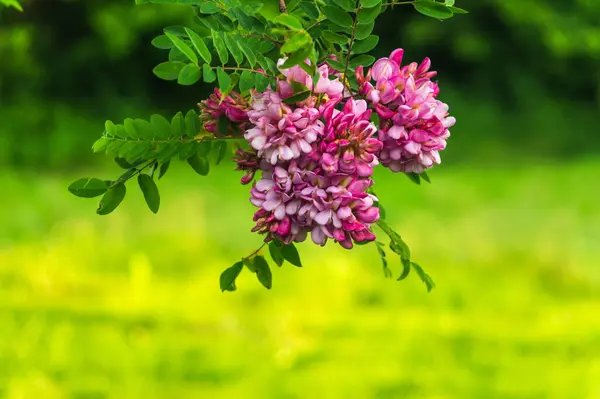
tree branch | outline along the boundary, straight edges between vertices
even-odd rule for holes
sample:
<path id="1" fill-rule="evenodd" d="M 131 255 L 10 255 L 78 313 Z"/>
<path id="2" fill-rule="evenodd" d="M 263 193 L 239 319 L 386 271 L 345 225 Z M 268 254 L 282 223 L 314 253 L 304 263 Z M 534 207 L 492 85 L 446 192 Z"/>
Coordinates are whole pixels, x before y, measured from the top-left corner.
<path id="1" fill-rule="evenodd" d="M 287 8 L 285 2 L 285 0 L 279 0 L 279 7 L 280 13 L 285 14 L 287 13 Z"/>

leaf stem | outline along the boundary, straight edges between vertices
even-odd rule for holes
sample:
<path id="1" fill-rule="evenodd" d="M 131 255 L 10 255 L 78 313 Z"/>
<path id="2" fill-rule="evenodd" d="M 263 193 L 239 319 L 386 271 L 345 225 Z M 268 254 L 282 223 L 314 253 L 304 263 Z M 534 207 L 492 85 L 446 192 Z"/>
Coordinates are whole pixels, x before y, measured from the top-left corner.
<path id="1" fill-rule="evenodd" d="M 141 168 L 135 168 L 136 170 L 135 172 L 128 175 L 127 173 L 122 176 L 111 184 L 110 187 L 111 188 L 119 184 L 124 183 L 134 177 L 140 174 L 143 170 L 147 168 L 153 164 L 158 161 L 155 159 L 153 159 Z"/>
<path id="2" fill-rule="evenodd" d="M 258 70 L 250 68 L 240 67 L 230 67 L 222 66 L 221 68 L 224 70 L 230 70 L 235 72 L 240 71 L 247 71 L 255 73 L 259 73 L 267 77 L 274 79 L 278 78 L 277 77 L 273 75 L 271 75 L 263 71 Z"/>
<path id="3" fill-rule="evenodd" d="M 266 242 L 263 242 L 261 246 L 259 248 L 254 251 L 249 255 L 241 259 L 243 260 L 251 258 L 260 252 L 267 244 Z"/>
<path id="4" fill-rule="evenodd" d="M 223 136 L 225 137 L 214 137 L 206 136 L 208 137 L 185 139 L 179 138 L 156 140 L 155 139 L 149 140 L 131 139 L 118 137 L 108 136 L 103 136 L 110 140 L 121 141 L 126 142 L 145 143 L 149 143 L 156 144 L 178 142 L 183 144 L 191 142 L 198 142 L 200 143 L 206 141 L 239 140 L 245 140 L 245 138 L 243 137 Z"/>
<path id="5" fill-rule="evenodd" d="M 401 1 L 399 2 L 393 2 L 383 3 L 382 6 L 386 6 L 403 5 L 413 4 L 416 2 L 414 1 Z"/>
<path id="6" fill-rule="evenodd" d="M 345 85 L 347 81 L 347 75 L 349 64 L 349 59 L 351 55 L 352 48 L 355 41 L 356 27 L 358 23 L 358 19 L 360 12 L 362 8 L 358 3 L 357 8 L 355 13 L 355 17 L 353 23 L 351 37 L 348 47 L 346 55 L 344 72 L 343 73 L 342 78 L 344 81 Z M 351 89 L 348 84 L 349 92 Z"/>

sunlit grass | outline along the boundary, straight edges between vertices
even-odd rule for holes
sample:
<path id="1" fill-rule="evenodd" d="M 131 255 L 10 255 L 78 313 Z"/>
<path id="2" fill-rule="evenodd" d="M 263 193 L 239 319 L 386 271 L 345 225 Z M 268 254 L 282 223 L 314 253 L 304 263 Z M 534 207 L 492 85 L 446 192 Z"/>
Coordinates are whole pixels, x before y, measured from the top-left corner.
<path id="1" fill-rule="evenodd" d="M 164 200 L 159 216 L 150 214 L 132 183 L 124 206 L 108 218 L 94 215 L 95 202 L 71 197 L 65 190 L 70 178 L 1 173 L 0 182 L 4 190 L 0 221 L 0 398 L 427 398 L 600 398 L 600 246 L 600 211 L 596 205 L 600 190 L 594 185 L 600 166 L 593 161 L 574 164 L 505 169 L 447 168 L 432 173 L 433 186 L 415 187 L 405 177 L 382 174 L 376 191 L 386 205 L 390 221 L 411 245 L 414 257 L 434 278 L 438 286 L 430 295 L 414 275 L 402 283 L 384 279 L 375 248 L 369 245 L 350 252 L 332 245 L 322 249 L 306 243 L 300 246 L 305 268 L 289 266 L 274 270 L 274 289 L 267 291 L 248 273 L 242 273 L 236 293 L 220 294 L 217 278 L 222 270 L 260 244 L 260 238 L 250 233 L 252 208 L 247 202 L 247 188 L 232 184 L 239 176 L 223 168 L 206 179 L 180 169 L 160 183 Z M 392 262 L 397 276 L 400 262 Z"/>

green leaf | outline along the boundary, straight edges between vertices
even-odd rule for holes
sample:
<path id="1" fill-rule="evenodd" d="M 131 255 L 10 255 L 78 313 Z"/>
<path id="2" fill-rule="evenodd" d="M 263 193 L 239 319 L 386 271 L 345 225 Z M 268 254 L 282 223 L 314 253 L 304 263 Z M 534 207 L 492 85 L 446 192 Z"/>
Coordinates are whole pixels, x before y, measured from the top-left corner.
<path id="1" fill-rule="evenodd" d="M 287 60 L 281 65 L 280 69 L 288 69 L 305 62 L 305 61 L 310 55 L 313 49 L 309 46 L 301 49 L 289 56 Z"/>
<path id="2" fill-rule="evenodd" d="M 345 65 L 338 61 L 329 58 L 325 60 L 328 65 L 329 65 L 336 70 L 342 72 L 340 71 L 344 71 L 345 67 Z"/>
<path id="3" fill-rule="evenodd" d="M 201 71 L 200 67 L 196 64 L 190 63 L 183 68 L 180 72 L 178 78 L 178 84 L 186 86 L 192 85 L 198 82 L 201 76 Z"/>
<path id="4" fill-rule="evenodd" d="M 143 194 L 145 200 L 150 210 L 155 214 L 158 212 L 160 205 L 160 197 L 158 188 L 152 177 L 146 174 L 140 174 L 138 177 L 138 184 Z"/>
<path id="5" fill-rule="evenodd" d="M 226 141 L 218 141 L 215 145 L 215 151 L 216 155 L 215 164 L 218 165 L 221 163 L 225 156 L 227 151 L 228 146 Z"/>
<path id="6" fill-rule="evenodd" d="M 337 33 L 330 31 L 326 30 L 321 32 L 321 36 L 328 41 L 337 44 L 348 44 L 350 40 L 348 36 Z"/>
<path id="7" fill-rule="evenodd" d="M 426 286 L 428 292 L 431 292 L 432 289 L 435 288 L 435 284 L 433 280 L 430 275 L 425 272 L 421 266 L 413 262 L 411 262 L 411 264 L 413 268 L 420 278 L 421 280 Z"/>
<path id="8" fill-rule="evenodd" d="M 286 40 L 284 44 L 281 48 L 281 52 L 286 53 L 292 53 L 304 47 L 309 45 L 312 41 L 311 37 L 307 33 L 303 31 L 304 32 L 299 32 L 290 37 Z"/>
<path id="9" fill-rule="evenodd" d="M 239 261 L 224 271 L 220 276 L 220 288 L 222 292 L 227 291 L 235 291 L 236 287 L 235 286 L 235 282 L 237 278 L 241 272 L 243 268 L 244 264 L 242 261 Z"/>
<path id="10" fill-rule="evenodd" d="M 454 7 L 450 7 L 450 9 L 453 13 L 454 14 L 466 14 L 470 13 L 468 11 L 461 8 L 456 7 L 452 6 Z"/>
<path id="11" fill-rule="evenodd" d="M 202 176 L 204 176 L 208 175 L 210 169 L 210 165 L 207 159 L 203 157 L 201 157 L 196 154 L 191 157 L 187 159 L 188 164 L 193 168 L 195 172 Z"/>
<path id="12" fill-rule="evenodd" d="M 108 145 L 109 145 L 110 141 L 108 138 L 102 137 L 93 143 L 92 147 L 92 151 L 95 153 L 101 152 L 101 151 L 105 150 Z"/>
<path id="13" fill-rule="evenodd" d="M 375 35 L 372 35 L 361 41 L 357 41 L 352 48 L 352 53 L 355 54 L 367 53 L 376 47 L 379 41 L 379 37 Z"/>
<path id="14" fill-rule="evenodd" d="M 171 136 L 171 125 L 169 121 L 161 115 L 155 114 L 151 116 L 150 122 L 153 138 L 167 138 Z"/>
<path id="15" fill-rule="evenodd" d="M 327 19 L 335 24 L 343 27 L 346 26 L 353 26 L 353 20 L 351 16 L 341 9 L 333 6 L 328 5 L 322 8 L 323 13 L 327 18 Z"/>
<path id="16" fill-rule="evenodd" d="M 158 49 L 169 50 L 174 46 L 173 42 L 165 35 L 159 35 L 152 40 L 151 44 Z"/>
<path id="17" fill-rule="evenodd" d="M 185 134 L 189 137 L 194 137 L 197 135 L 198 129 L 199 116 L 198 115 L 194 110 L 191 110 L 186 113 L 184 120 L 185 128 Z"/>
<path id="18" fill-rule="evenodd" d="M 285 260 L 292 264 L 293 265 L 298 267 L 302 267 L 302 265 L 298 251 L 293 243 L 289 243 L 291 244 L 283 245 L 281 248 L 281 252 Z"/>
<path id="19" fill-rule="evenodd" d="M 266 260 L 261 256 L 256 256 L 253 260 L 253 264 L 255 272 L 260 283 L 267 289 L 271 289 L 272 285 L 272 274 L 269 266 Z"/>
<path id="20" fill-rule="evenodd" d="M 212 145 L 211 141 L 206 140 L 199 143 L 198 142 L 197 149 L 198 155 L 201 157 L 205 157 L 210 153 L 212 146 Z M 226 116 L 225 119 L 227 119 Z"/>
<path id="21" fill-rule="evenodd" d="M 238 41 L 237 43 L 241 50 L 244 54 L 247 60 L 251 67 L 255 66 L 257 62 L 257 58 L 253 50 L 243 41 Z"/>
<path id="22" fill-rule="evenodd" d="M 220 11 L 220 9 L 216 4 L 206 1 L 201 3 L 200 4 L 199 11 L 203 14 L 214 14 Z"/>
<path id="23" fill-rule="evenodd" d="M 421 179 L 419 174 L 413 173 L 406 173 L 406 176 L 414 183 L 418 185 L 422 184 L 421 183 Z"/>
<path id="24" fill-rule="evenodd" d="M 365 24 L 373 22 L 380 15 L 382 6 L 379 4 L 371 8 L 363 8 L 358 15 L 358 23 L 361 24 Z"/>
<path id="25" fill-rule="evenodd" d="M 344 10 L 350 12 L 355 12 L 356 8 L 356 1 L 354 0 L 332 0 L 335 4 Z"/>
<path id="26" fill-rule="evenodd" d="M 123 169 L 130 169 L 135 167 L 129 163 L 126 159 L 117 157 L 114 160 L 117 165 Z"/>
<path id="27" fill-rule="evenodd" d="M 364 24 L 358 24 L 356 27 L 355 32 L 355 36 L 356 40 L 363 40 L 367 38 L 373 32 L 374 26 L 374 21 L 372 21 L 372 22 Z"/>
<path id="28" fill-rule="evenodd" d="M 133 138 L 136 139 L 140 137 L 140 136 L 136 128 L 135 121 L 130 118 L 126 118 L 124 122 L 124 126 L 127 137 Z"/>
<path id="29" fill-rule="evenodd" d="M 151 124 L 147 121 L 143 119 L 134 119 L 134 127 L 137 134 L 137 137 L 143 139 L 152 139 L 153 137 L 152 129 L 151 128 Z"/>
<path id="30" fill-rule="evenodd" d="M 183 62 L 164 62 L 154 67 L 153 72 L 158 78 L 169 81 L 174 80 L 178 78 L 180 72 L 185 65 Z"/>
<path id="31" fill-rule="evenodd" d="M 208 64 L 210 64 L 212 60 L 212 56 L 208 48 L 201 37 L 194 31 L 186 27 L 185 30 L 192 43 L 204 61 Z"/>
<path id="32" fill-rule="evenodd" d="M 360 55 L 351 59 L 349 63 L 350 67 L 354 69 L 355 68 L 360 65 L 365 66 L 370 66 L 375 61 L 375 57 L 368 55 Z"/>
<path id="33" fill-rule="evenodd" d="M 269 83 L 269 78 L 265 76 L 261 73 L 256 73 L 255 76 L 255 88 L 258 92 L 262 92 L 268 87 Z"/>
<path id="34" fill-rule="evenodd" d="M 224 94 L 228 93 L 231 85 L 231 79 L 229 75 L 220 67 L 217 67 L 217 75 L 219 87 L 219 90 Z"/>
<path id="35" fill-rule="evenodd" d="M 240 91 L 244 92 L 249 90 L 254 87 L 254 82 L 255 80 L 253 75 L 250 71 L 246 70 L 243 70 L 241 74 L 239 84 Z"/>
<path id="36" fill-rule="evenodd" d="M 386 254 L 384 248 L 384 244 L 376 241 L 375 244 L 382 263 L 383 268 L 385 277 L 387 278 L 391 278 L 392 277 L 392 273 L 388 266 L 388 263 L 386 258 Z"/>
<path id="37" fill-rule="evenodd" d="M 402 272 L 397 281 L 399 281 L 403 280 L 407 278 L 410 272 L 411 268 L 411 263 L 409 259 L 401 259 L 401 261 L 403 268 Z"/>
<path id="38" fill-rule="evenodd" d="M 432 0 L 418 0 L 413 4 L 415 9 L 420 13 L 426 16 L 438 19 L 445 19 L 453 17 L 453 12 L 447 7 L 443 4 Z"/>
<path id="39" fill-rule="evenodd" d="M 172 41 L 176 48 L 184 54 L 188 59 L 194 63 L 198 64 L 198 58 L 196 54 L 188 44 L 178 37 L 171 33 L 165 32 L 166 36 Z"/>
<path id="40" fill-rule="evenodd" d="M 319 16 L 319 11 L 317 7 L 311 2 L 301 2 L 299 6 L 309 18 L 313 20 L 317 20 Z"/>
<path id="41" fill-rule="evenodd" d="M 225 114 L 224 114 L 220 116 L 221 117 L 217 120 L 216 129 L 217 133 L 221 135 L 227 135 L 227 134 L 229 130 L 229 120 Z"/>
<path id="42" fill-rule="evenodd" d="M 305 91 L 299 92 L 283 100 L 284 103 L 289 105 L 298 103 L 303 101 L 310 97 L 311 93 L 309 90 Z"/>
<path id="43" fill-rule="evenodd" d="M 281 244 L 276 241 L 271 241 L 269 244 L 269 251 L 271 258 L 276 265 L 280 267 L 282 266 L 285 260 L 280 248 Z"/>
<path id="44" fill-rule="evenodd" d="M 211 34 L 214 46 L 217 51 L 218 56 L 223 66 L 228 63 L 229 58 L 229 54 L 227 50 L 226 46 L 219 32 L 212 30 Z"/>
<path id="45" fill-rule="evenodd" d="M 119 183 L 108 190 L 104 195 L 99 204 L 97 211 L 97 215 L 107 215 L 111 213 L 120 205 L 124 198 L 126 194 L 126 188 L 123 183 Z"/>
<path id="46" fill-rule="evenodd" d="M 420 177 L 428 183 L 431 183 L 431 181 L 427 173 L 428 172 L 423 171 L 420 175 Z"/>
<path id="47" fill-rule="evenodd" d="M 165 175 L 168 170 L 170 166 L 170 161 L 168 161 L 160 165 L 158 176 L 158 179 L 160 179 Z"/>
<path id="48" fill-rule="evenodd" d="M 99 196 L 103 194 L 107 191 L 108 187 L 105 181 L 95 178 L 82 178 L 72 183 L 67 189 L 74 195 L 78 197 L 85 198 L 93 198 Z"/>
<path id="49" fill-rule="evenodd" d="M 281 14 L 279 15 L 273 19 L 273 22 L 287 27 L 293 30 L 302 30 L 302 23 L 297 18 L 292 15 L 288 14 Z"/>
<path id="50" fill-rule="evenodd" d="M 445 0 L 445 2 L 444 2 L 447 7 L 453 7 L 455 4 L 455 0 Z"/>
<path id="51" fill-rule="evenodd" d="M 172 118 L 171 123 L 171 133 L 172 137 L 180 138 L 184 136 L 185 127 L 185 123 L 184 118 L 182 112 L 179 112 Z"/>
<path id="52" fill-rule="evenodd" d="M 202 74 L 206 83 L 212 83 L 216 81 L 217 77 L 217 76 L 212 68 L 207 64 L 203 64 L 202 69 Z"/>
<path id="53" fill-rule="evenodd" d="M 369 8 L 374 7 L 382 3 L 382 0 L 360 0 L 360 5 L 365 8 Z"/>
<path id="54" fill-rule="evenodd" d="M 239 46 L 238 45 L 238 41 L 229 34 L 224 32 L 223 38 L 227 48 L 232 55 L 235 60 L 237 65 L 242 64 L 244 60 L 244 56 Z"/>

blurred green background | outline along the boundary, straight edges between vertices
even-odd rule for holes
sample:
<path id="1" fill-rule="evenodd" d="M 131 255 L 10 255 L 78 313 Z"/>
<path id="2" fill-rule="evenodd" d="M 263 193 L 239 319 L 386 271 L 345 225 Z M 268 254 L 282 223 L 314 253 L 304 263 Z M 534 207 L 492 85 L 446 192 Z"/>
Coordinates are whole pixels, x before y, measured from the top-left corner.
<path id="1" fill-rule="evenodd" d="M 445 100 L 458 120 L 441 165 L 430 173 L 434 184 L 417 187 L 401 176 L 379 171 L 376 188 L 392 223 L 411 245 L 414 256 L 434 278 L 438 286 L 430 295 L 414 275 L 402 283 L 384 279 L 375 246 L 365 246 L 349 252 L 333 245 L 321 249 L 308 243 L 299 246 L 306 266 L 301 270 L 287 265 L 274 271 L 274 288 L 267 292 L 247 273 L 242 274 L 236 294 L 220 294 L 217 277 L 232 261 L 257 247 L 261 238 L 250 233 L 252 208 L 231 164 L 224 164 L 205 179 L 178 164 L 160 184 L 164 202 L 159 215 L 151 215 L 133 185 L 123 207 L 108 218 L 94 215 L 95 203 L 70 196 L 65 187 L 85 174 L 110 177 L 120 173 L 104 156 L 91 156 L 90 145 L 101 133 L 104 121 L 191 109 L 207 92 L 207 86 L 183 87 L 156 79 L 150 70 L 166 56 L 149 44 L 164 26 L 186 22 L 190 9 L 174 6 L 134 6 L 132 0 L 23 0 L 25 12 L 0 9 L 0 390 L 1 399 L 192 398 L 515 398 L 600 399 L 600 239 L 599 178 L 600 4 L 597 0 L 462 0 L 456 3 L 472 13 L 439 23 L 402 6 L 380 18 L 377 29 L 382 39 L 377 56 L 403 46 L 409 61 L 431 56 Z"/>

